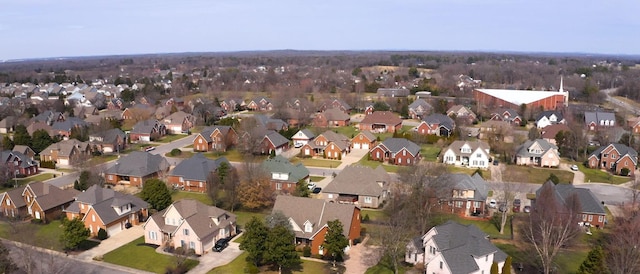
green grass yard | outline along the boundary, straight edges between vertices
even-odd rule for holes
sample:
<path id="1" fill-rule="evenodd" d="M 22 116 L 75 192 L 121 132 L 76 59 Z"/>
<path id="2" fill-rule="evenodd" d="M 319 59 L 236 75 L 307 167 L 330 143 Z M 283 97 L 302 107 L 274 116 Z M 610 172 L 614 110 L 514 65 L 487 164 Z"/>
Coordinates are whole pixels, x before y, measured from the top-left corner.
<path id="1" fill-rule="evenodd" d="M 108 253 L 103 256 L 103 260 L 106 262 L 133 268 L 158 273 L 165 273 L 167 267 L 174 266 L 175 264 L 175 257 L 155 252 L 155 246 L 144 244 L 144 237 L 141 237 Z M 188 259 L 186 262 L 187 268 L 190 269 L 198 265 L 199 261 Z M 135 253 L 135 257 L 131 255 Z"/>
<path id="2" fill-rule="evenodd" d="M 176 201 L 184 199 L 193 199 L 201 202 L 204 204 L 208 205 L 212 205 L 212 201 L 208 194 L 195 192 L 182 191 L 174 190 L 172 193 L 172 201 Z"/>
<path id="3" fill-rule="evenodd" d="M 291 161 L 293 164 L 302 163 L 304 166 L 309 167 L 311 166 L 316 167 L 335 168 L 341 164 L 342 163 L 341 161 L 333 160 L 318 159 L 312 158 L 302 158 L 294 157 Z"/>
<path id="4" fill-rule="evenodd" d="M 551 168 L 542 168 L 523 166 L 511 165 L 507 165 L 502 177 L 504 181 L 516 181 L 525 183 L 529 183 L 542 184 L 546 182 L 549 177 L 552 173 L 556 175 L 560 180 L 560 183 L 572 183 L 574 175 L 572 172 L 568 171 Z"/>
<path id="5" fill-rule="evenodd" d="M 608 183 L 617 185 L 625 183 L 632 180 L 631 178 L 627 177 L 614 175 L 610 173 L 597 169 L 591 169 L 581 164 L 576 164 L 581 172 L 583 172 L 585 176 L 585 183 L 589 182 Z"/>
<path id="6" fill-rule="evenodd" d="M 313 182 L 318 182 L 326 178 L 327 177 L 321 176 L 310 176 L 310 181 Z"/>
<path id="7" fill-rule="evenodd" d="M 364 216 L 368 215 L 370 221 L 383 221 L 387 219 L 388 219 L 388 217 L 383 210 L 370 210 L 364 209 L 362 210 L 361 211 L 361 215 L 364 219 Z"/>
<path id="8" fill-rule="evenodd" d="M 462 167 L 455 166 L 451 165 L 447 165 L 447 170 L 451 173 L 461 173 L 465 174 L 472 175 L 476 172 L 477 169 Z M 491 178 L 491 171 L 489 170 L 481 170 L 482 176 L 485 180 L 490 180 Z"/>
<path id="9" fill-rule="evenodd" d="M 188 137 L 189 135 L 180 134 L 176 134 L 174 135 L 166 135 L 161 138 L 161 139 L 156 141 L 156 142 L 163 143 L 169 143 L 174 141 L 177 140 Z"/>
<path id="10" fill-rule="evenodd" d="M 422 147 L 420 152 L 423 160 L 434 162 L 437 162 L 437 158 L 441 150 L 440 148 L 432 144 L 424 144 L 420 146 Z"/>
<path id="11" fill-rule="evenodd" d="M 381 165 L 387 172 L 396 173 L 397 173 L 401 166 L 391 165 L 381 163 L 383 162 L 368 160 L 368 155 L 366 155 L 357 163 L 360 164 L 360 165 L 370 167 L 374 169 Z"/>
<path id="12" fill-rule="evenodd" d="M 216 274 L 239 273 L 247 273 L 245 269 L 247 265 L 246 259 L 248 254 L 244 251 L 241 255 L 228 264 L 223 266 L 217 267 L 206 273 L 209 274 Z M 302 262 L 299 269 L 295 269 L 288 272 L 285 269 L 284 273 L 327 273 L 325 268 L 327 264 L 319 262 L 301 259 Z M 259 273 L 266 273 L 273 274 L 279 272 L 276 270 L 266 270 Z"/>
<path id="13" fill-rule="evenodd" d="M 13 226 L 5 222 L 0 223 L 0 237 L 36 246 L 57 251 L 63 251 L 63 246 L 59 241 L 62 230 L 61 222 L 57 220 L 46 224 L 20 223 L 14 223 Z"/>

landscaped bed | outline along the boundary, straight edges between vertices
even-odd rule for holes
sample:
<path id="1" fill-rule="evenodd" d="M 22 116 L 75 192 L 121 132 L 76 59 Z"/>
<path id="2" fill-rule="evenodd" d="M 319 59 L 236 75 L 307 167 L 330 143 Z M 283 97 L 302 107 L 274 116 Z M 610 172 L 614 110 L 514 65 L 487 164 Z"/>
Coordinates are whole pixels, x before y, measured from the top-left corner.
<path id="1" fill-rule="evenodd" d="M 156 252 L 156 246 L 152 245 L 148 245 L 144 243 L 144 237 L 141 237 L 112 251 L 104 255 L 102 259 L 106 262 L 133 268 L 158 273 L 165 273 L 168 267 L 175 267 L 175 257 L 169 255 L 161 254 Z M 187 269 L 191 269 L 200 263 L 197 260 L 187 259 L 185 263 Z"/>

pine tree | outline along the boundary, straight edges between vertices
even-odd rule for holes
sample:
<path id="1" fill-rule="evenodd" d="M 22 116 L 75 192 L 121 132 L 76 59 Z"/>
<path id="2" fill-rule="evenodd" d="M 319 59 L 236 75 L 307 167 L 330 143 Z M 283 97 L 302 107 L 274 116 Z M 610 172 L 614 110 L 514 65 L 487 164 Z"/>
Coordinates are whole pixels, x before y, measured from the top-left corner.
<path id="1" fill-rule="evenodd" d="M 497 262 L 494 261 L 491 266 L 490 273 L 491 274 L 499 274 L 499 271 Z"/>
<path id="2" fill-rule="evenodd" d="M 265 244 L 269 231 L 266 225 L 260 220 L 254 216 L 246 225 L 242 241 L 240 244 L 240 249 L 247 251 L 248 255 L 247 260 L 251 261 L 254 265 L 258 266 L 262 263 L 264 255 Z"/>
<path id="3" fill-rule="evenodd" d="M 579 267 L 578 274 L 605 274 L 610 272 L 606 265 L 605 261 L 604 254 L 602 247 L 596 246 L 588 253 L 587 257 Z"/>
<path id="4" fill-rule="evenodd" d="M 276 226 L 269 231 L 265 243 L 265 250 L 269 251 L 264 253 L 264 259 L 268 262 L 277 265 L 281 274 L 282 272 L 282 268 L 288 268 L 300 263 L 300 259 L 295 249 L 294 241 L 295 235 L 284 226 Z"/>
<path id="5" fill-rule="evenodd" d="M 328 230 L 325 239 L 324 243 L 322 245 L 325 251 L 327 256 L 335 261 L 342 261 L 344 254 L 344 250 L 349 244 L 348 239 L 344 236 L 343 231 L 343 225 L 338 219 L 328 222 Z"/>
<path id="6" fill-rule="evenodd" d="M 66 250 L 73 250 L 77 248 L 81 242 L 87 239 L 90 235 L 90 231 L 85 227 L 84 223 L 81 219 L 77 218 L 70 220 L 64 218 L 62 222 L 63 226 L 63 232 L 60 236 L 60 240 Z"/>
<path id="7" fill-rule="evenodd" d="M 502 274 L 511 274 L 512 264 L 512 257 L 510 256 L 509 255 L 506 259 L 504 264 L 502 268 Z"/>

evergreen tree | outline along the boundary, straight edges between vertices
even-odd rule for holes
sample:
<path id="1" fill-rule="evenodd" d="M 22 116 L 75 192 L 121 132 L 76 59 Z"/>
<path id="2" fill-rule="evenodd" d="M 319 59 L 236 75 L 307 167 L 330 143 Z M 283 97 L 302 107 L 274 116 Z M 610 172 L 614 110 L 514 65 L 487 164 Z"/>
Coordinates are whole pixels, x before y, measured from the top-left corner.
<path id="1" fill-rule="evenodd" d="M 277 226 L 269 230 L 265 243 L 265 248 L 268 252 L 264 252 L 264 259 L 268 262 L 277 265 L 281 274 L 282 272 L 282 268 L 288 268 L 300 263 L 300 259 L 299 256 L 295 250 L 294 240 L 296 236 L 290 230 L 283 226 Z"/>
<path id="2" fill-rule="evenodd" d="M 338 219 L 328 222 L 328 229 L 323 246 L 326 256 L 336 261 L 342 261 L 344 256 L 344 250 L 349 244 L 348 239 L 344 236 L 343 232 L 343 225 Z"/>
<path id="3" fill-rule="evenodd" d="M 504 264 L 502 268 L 502 274 L 511 274 L 512 264 L 512 257 L 510 256 L 509 255 L 506 259 Z"/>
<path id="4" fill-rule="evenodd" d="M 15 145 L 13 141 L 8 135 L 5 135 L 2 140 L 2 148 L 5 150 L 13 150 L 13 148 Z"/>
<path id="5" fill-rule="evenodd" d="M 39 129 L 34 132 L 32 138 L 32 148 L 34 152 L 39 153 L 45 149 L 54 142 L 53 141 L 53 140 L 47 131 L 43 130 L 44 129 Z"/>
<path id="6" fill-rule="evenodd" d="M 265 224 L 255 216 L 246 224 L 243 238 L 240 244 L 240 249 L 247 251 L 248 255 L 247 260 L 251 261 L 254 265 L 259 266 L 262 262 L 265 248 L 265 244 L 269 231 Z"/>
<path id="7" fill-rule="evenodd" d="M 499 274 L 499 270 L 497 262 L 494 261 L 491 266 L 490 273 L 491 274 Z"/>
<path id="8" fill-rule="evenodd" d="M 604 252 L 601 246 L 596 246 L 588 253 L 587 257 L 579 267 L 578 274 L 602 274 L 611 273 L 606 265 L 604 256 Z"/>
<path id="9" fill-rule="evenodd" d="M 31 146 L 31 138 L 25 126 L 21 124 L 15 126 L 15 130 L 14 134 L 13 143 L 16 145 L 22 145 Z"/>
<path id="10" fill-rule="evenodd" d="M 148 202 L 151 207 L 152 208 L 160 211 L 171 205 L 172 201 L 171 194 L 166 184 L 162 181 L 158 179 L 150 179 L 145 182 L 142 190 L 140 193 L 140 197 L 147 202 Z"/>
<path id="11" fill-rule="evenodd" d="M 63 217 L 62 221 L 63 227 L 63 231 L 60 236 L 60 240 L 66 250 L 73 250 L 77 248 L 81 242 L 87 239 L 90 235 L 90 231 L 85 226 L 82 220 L 78 218 L 74 218 L 73 220 L 69 220 Z"/>

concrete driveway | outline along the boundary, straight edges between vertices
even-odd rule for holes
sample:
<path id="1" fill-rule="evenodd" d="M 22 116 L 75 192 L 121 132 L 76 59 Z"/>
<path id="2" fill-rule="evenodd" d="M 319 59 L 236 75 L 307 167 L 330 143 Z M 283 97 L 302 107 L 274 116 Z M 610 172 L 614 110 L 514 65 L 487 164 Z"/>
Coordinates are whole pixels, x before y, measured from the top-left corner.
<path id="1" fill-rule="evenodd" d="M 195 268 L 191 269 L 188 273 L 193 274 L 199 274 L 206 273 L 212 269 L 220 266 L 228 264 L 244 252 L 239 249 L 239 243 L 233 242 L 229 242 L 229 246 L 221 252 L 214 252 L 210 250 L 205 254 L 198 258 L 200 262 Z M 234 238 L 236 240 L 239 235 Z"/>
<path id="2" fill-rule="evenodd" d="M 94 257 L 98 256 L 102 256 L 107 253 L 120 247 L 144 235 L 144 231 L 142 225 L 137 225 L 127 229 L 126 229 L 107 239 L 102 241 L 99 245 L 89 250 L 83 252 L 74 256 L 78 259 L 85 261 L 92 261 Z"/>
<path id="3" fill-rule="evenodd" d="M 575 171 L 571 170 L 570 165 L 566 163 L 562 163 L 559 165 L 559 169 L 569 171 L 575 174 L 574 175 L 574 176 L 572 184 L 575 185 L 585 184 L 585 177 L 584 173 L 578 170 L 579 171 Z"/>

